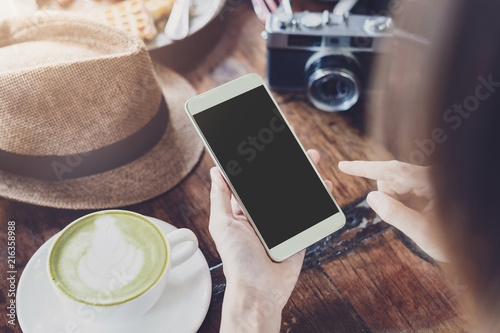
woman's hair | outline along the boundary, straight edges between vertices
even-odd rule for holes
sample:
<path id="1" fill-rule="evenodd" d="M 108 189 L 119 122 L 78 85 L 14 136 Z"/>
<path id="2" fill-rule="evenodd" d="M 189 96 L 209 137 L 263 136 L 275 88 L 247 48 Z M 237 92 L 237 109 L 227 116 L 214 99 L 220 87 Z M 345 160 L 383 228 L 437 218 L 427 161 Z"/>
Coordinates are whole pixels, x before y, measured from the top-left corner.
<path id="1" fill-rule="evenodd" d="M 394 36 L 388 44 L 388 54 L 380 59 L 375 75 L 375 87 L 384 92 L 373 100 L 371 116 L 375 134 L 383 139 L 399 158 L 412 164 L 435 165 L 432 180 L 437 193 L 439 212 L 438 232 L 456 270 L 463 278 L 473 299 L 482 324 L 481 330 L 491 332 L 500 330 L 500 217 L 496 210 L 500 205 L 500 0 L 414 0 L 400 2 L 395 14 Z"/>

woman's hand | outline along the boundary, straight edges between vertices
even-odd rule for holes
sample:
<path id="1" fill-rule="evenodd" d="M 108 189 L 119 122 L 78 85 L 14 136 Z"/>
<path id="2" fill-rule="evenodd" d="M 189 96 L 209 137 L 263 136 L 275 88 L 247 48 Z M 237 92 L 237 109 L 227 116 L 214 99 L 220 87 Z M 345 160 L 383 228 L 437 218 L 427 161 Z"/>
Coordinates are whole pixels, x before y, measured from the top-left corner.
<path id="1" fill-rule="evenodd" d="M 212 183 L 211 196 L 211 210 L 209 226 L 209 230 L 214 240 L 223 263 L 223 269 L 227 282 L 223 305 L 221 332 L 278 332 L 281 324 L 281 312 L 294 288 L 302 266 L 305 250 L 298 253 L 280 263 L 271 261 L 259 239 L 218 170 L 214 166 L 211 170 Z M 319 153 L 311 149 L 308 154 L 316 165 L 319 161 Z M 332 186 L 331 182 L 325 181 L 331 191 Z"/>
<path id="2" fill-rule="evenodd" d="M 377 180 L 378 191 L 374 191 L 368 194 L 367 201 L 370 206 L 382 219 L 400 230 L 413 240 L 418 246 L 436 260 L 446 261 L 446 257 L 439 247 L 434 230 L 431 224 L 435 217 L 435 193 L 430 183 L 429 176 L 430 167 L 417 166 L 397 161 L 377 162 L 365 161 L 339 162 L 340 171 L 352 175 Z"/>

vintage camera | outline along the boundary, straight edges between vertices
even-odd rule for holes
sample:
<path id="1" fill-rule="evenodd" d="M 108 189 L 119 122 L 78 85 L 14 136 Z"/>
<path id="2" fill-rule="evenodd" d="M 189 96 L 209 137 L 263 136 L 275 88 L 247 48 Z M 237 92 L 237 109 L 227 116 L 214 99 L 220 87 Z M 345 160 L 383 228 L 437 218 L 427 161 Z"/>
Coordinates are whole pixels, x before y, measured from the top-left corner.
<path id="1" fill-rule="evenodd" d="M 341 0 L 334 8 L 333 12 L 306 12 L 292 13 L 290 6 L 288 11 L 279 10 L 266 20 L 266 30 L 263 34 L 267 40 L 268 58 L 267 76 L 269 85 L 273 90 L 304 91 L 314 106 L 325 111 L 346 111 L 358 102 L 361 92 L 365 89 L 375 54 L 382 52 L 382 39 L 390 36 L 391 26 L 391 19 L 386 16 L 349 14 L 356 0 Z"/>

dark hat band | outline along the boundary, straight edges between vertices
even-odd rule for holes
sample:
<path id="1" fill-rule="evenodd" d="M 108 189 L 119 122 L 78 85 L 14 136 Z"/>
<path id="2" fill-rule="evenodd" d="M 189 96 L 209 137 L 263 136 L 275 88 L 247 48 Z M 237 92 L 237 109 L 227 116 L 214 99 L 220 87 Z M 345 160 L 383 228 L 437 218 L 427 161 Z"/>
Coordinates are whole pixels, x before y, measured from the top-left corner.
<path id="1" fill-rule="evenodd" d="M 127 137 L 119 141 L 95 150 L 71 155 L 57 156 L 59 155 L 35 156 L 23 155 L 5 151 L 0 148 L 0 170 L 36 179 L 51 181 L 61 181 L 65 179 L 79 178 L 93 175 L 114 169 L 136 160 L 154 147 L 160 140 L 163 136 L 166 130 L 169 118 L 169 110 L 163 96 L 158 110 L 154 117 L 138 131 Z"/>

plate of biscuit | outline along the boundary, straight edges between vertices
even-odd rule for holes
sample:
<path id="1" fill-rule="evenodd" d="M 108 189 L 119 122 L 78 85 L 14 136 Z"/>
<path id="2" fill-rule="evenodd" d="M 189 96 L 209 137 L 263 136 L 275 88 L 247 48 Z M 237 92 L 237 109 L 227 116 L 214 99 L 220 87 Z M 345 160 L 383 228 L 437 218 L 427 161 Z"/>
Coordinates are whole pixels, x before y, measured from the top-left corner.
<path id="1" fill-rule="evenodd" d="M 13 15 L 24 12 L 38 10 L 57 10 L 75 12 L 130 32 L 143 40 L 150 51 L 174 43 L 163 32 L 174 4 L 175 0 L 8 0 L 0 5 L 0 12 L 9 12 Z M 223 8 L 226 0 L 191 0 L 190 11 L 190 20 L 189 35 L 203 28 L 219 14 Z"/>

